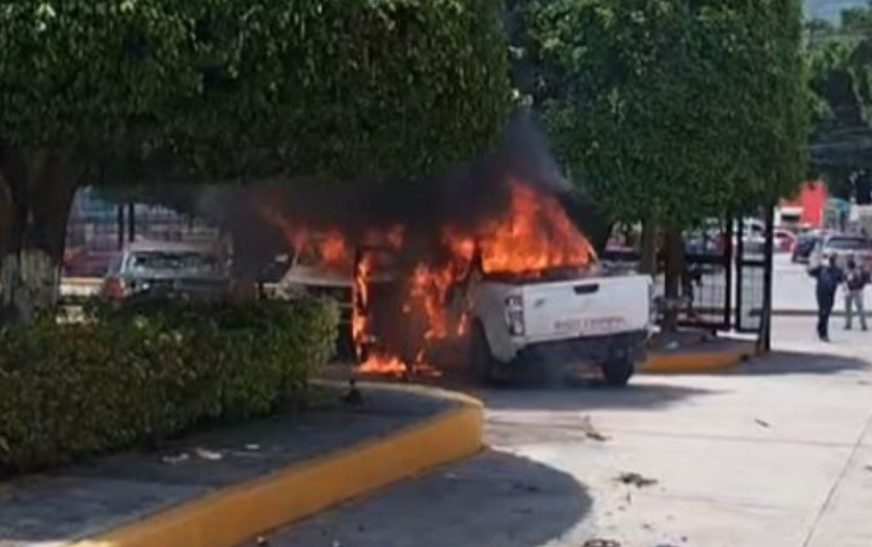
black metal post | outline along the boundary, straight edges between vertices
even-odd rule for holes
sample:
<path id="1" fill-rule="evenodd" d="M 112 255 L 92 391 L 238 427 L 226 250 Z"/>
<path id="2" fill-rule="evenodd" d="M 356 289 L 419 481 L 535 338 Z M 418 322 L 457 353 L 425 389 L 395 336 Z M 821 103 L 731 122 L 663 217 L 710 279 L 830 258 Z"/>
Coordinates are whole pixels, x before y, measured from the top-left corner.
<path id="1" fill-rule="evenodd" d="M 734 236 L 734 218 L 732 214 L 727 214 L 726 219 L 725 243 L 723 261 L 725 269 L 725 295 L 724 318 L 725 329 L 730 330 L 733 320 L 732 314 L 733 284 L 734 252 L 733 238 Z"/>
<path id="2" fill-rule="evenodd" d="M 135 204 L 132 202 L 128 202 L 128 241 L 132 243 L 135 241 L 136 235 L 136 230 L 135 223 L 136 225 L 135 212 Z"/>
<path id="3" fill-rule="evenodd" d="M 774 204 L 767 204 L 765 211 L 765 233 L 764 256 L 764 283 L 763 306 L 761 321 L 761 325 L 760 346 L 763 351 L 767 352 L 771 350 L 772 327 L 771 329 L 772 306 L 773 272 L 774 230 Z"/>
<path id="4" fill-rule="evenodd" d="M 125 241 L 125 218 L 124 209 L 123 205 L 117 205 L 117 229 L 118 249 L 121 250 L 123 249 Z"/>
<path id="5" fill-rule="evenodd" d="M 742 309 L 743 277 L 742 273 L 743 267 L 744 241 L 743 243 L 744 222 L 742 216 L 736 217 L 735 235 L 736 243 L 734 257 L 734 263 L 736 271 L 735 280 L 736 295 L 735 318 L 735 329 L 741 331 L 742 329 Z"/>

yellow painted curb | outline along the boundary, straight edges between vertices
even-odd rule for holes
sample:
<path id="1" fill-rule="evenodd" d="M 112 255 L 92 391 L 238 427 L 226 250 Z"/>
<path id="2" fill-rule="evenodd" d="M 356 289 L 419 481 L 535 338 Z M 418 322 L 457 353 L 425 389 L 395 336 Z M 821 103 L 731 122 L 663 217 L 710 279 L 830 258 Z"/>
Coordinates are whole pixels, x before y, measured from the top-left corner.
<path id="1" fill-rule="evenodd" d="M 683 351 L 672 353 L 652 353 L 642 367 L 640 372 L 655 373 L 698 373 L 724 371 L 736 366 L 756 353 L 756 345 L 750 342 L 737 344 L 735 348 L 709 351 Z"/>
<path id="2" fill-rule="evenodd" d="M 420 392 L 461 403 L 427 420 L 404 429 L 388 437 L 369 441 L 294 465 L 265 477 L 217 491 L 146 519 L 75 544 L 81 547 L 231 547 L 264 532 L 306 517 L 336 504 L 440 465 L 476 454 L 482 448 L 483 408 L 481 402 L 467 396 L 443 390 L 420 388 L 386 387 L 379 385 L 378 389 L 401 389 Z"/>

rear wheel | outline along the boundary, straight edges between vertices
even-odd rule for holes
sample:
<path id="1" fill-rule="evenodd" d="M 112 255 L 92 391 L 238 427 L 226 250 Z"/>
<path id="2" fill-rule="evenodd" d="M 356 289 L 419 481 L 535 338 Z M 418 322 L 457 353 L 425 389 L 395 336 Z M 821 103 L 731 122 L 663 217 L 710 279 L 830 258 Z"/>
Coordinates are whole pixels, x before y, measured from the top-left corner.
<path id="1" fill-rule="evenodd" d="M 616 387 L 621 387 L 626 386 L 629 380 L 634 373 L 635 365 L 632 359 L 626 358 L 621 358 L 608 361 L 602 365 L 602 371 L 606 384 Z"/>
<path id="2" fill-rule="evenodd" d="M 473 324 L 470 336 L 469 363 L 469 372 L 478 380 L 485 383 L 493 383 L 496 379 L 496 372 L 497 362 L 492 354 L 483 328 L 479 322 Z"/>

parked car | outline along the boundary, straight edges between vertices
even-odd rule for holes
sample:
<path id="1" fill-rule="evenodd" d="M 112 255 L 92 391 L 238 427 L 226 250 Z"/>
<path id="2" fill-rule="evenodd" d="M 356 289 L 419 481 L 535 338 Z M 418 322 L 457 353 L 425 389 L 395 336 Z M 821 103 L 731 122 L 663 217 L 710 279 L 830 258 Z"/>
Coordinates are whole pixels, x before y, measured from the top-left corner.
<path id="1" fill-rule="evenodd" d="M 872 267 L 872 242 L 863 236 L 838 234 L 828 236 L 818 241 L 810 257 L 809 262 L 813 266 L 828 261 L 831 257 L 835 257 L 838 265 L 844 267 L 848 259 L 852 258 L 859 264 Z"/>
<path id="2" fill-rule="evenodd" d="M 819 234 L 813 232 L 809 232 L 799 236 L 796 241 L 793 247 L 791 259 L 793 263 L 809 264 L 810 257 L 821 238 Z"/>
<path id="3" fill-rule="evenodd" d="M 313 297 L 318 298 L 329 298 L 335 300 L 340 309 L 341 328 L 350 330 L 353 289 L 354 284 L 353 265 L 350 257 L 347 264 L 328 265 L 319 252 L 319 238 L 315 238 L 293 250 L 290 265 L 279 282 L 279 289 L 284 298 L 291 300 Z"/>
<path id="4" fill-rule="evenodd" d="M 130 244 L 110 267 L 101 289 L 102 298 L 113 300 L 134 300 L 154 298 L 177 297 L 208 301 L 224 299 L 230 295 L 232 285 L 227 262 L 220 251 L 210 246 L 171 242 L 145 242 Z"/>
<path id="5" fill-rule="evenodd" d="M 773 236 L 774 238 L 774 250 L 778 253 L 786 253 L 792 251 L 797 240 L 797 238 L 790 230 L 780 228 L 774 230 Z"/>
<path id="6" fill-rule="evenodd" d="M 120 251 L 116 249 L 94 249 L 83 247 L 74 247 L 66 250 L 64 254 L 63 263 L 63 275 L 66 277 L 101 278 L 105 276 L 112 263 L 118 259 Z"/>

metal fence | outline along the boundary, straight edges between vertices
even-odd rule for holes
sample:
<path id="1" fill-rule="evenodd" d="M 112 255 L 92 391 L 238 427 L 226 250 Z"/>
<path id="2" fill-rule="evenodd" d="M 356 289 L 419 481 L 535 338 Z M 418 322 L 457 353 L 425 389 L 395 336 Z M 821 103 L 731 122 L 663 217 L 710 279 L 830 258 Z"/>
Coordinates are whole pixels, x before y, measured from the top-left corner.
<path id="1" fill-rule="evenodd" d="M 64 274 L 69 277 L 101 277 L 114 259 L 128 243 L 138 241 L 201 241 L 218 239 L 221 235 L 218 228 L 196 217 L 179 213 L 165 207 L 139 203 L 116 203 L 103 199 L 91 188 L 85 188 L 79 192 L 75 198 L 68 223 L 66 252 L 64 259 Z"/>
<path id="2" fill-rule="evenodd" d="M 716 331 L 758 332 L 764 315 L 767 262 L 764 257 L 764 236 L 750 233 L 741 220 L 712 227 L 704 231 L 684 233 L 685 251 L 685 267 L 680 280 L 680 297 L 672 301 L 665 298 L 665 261 L 661 255 L 657 261 L 657 272 L 654 278 L 658 316 L 661 321 L 667 309 L 677 310 L 679 325 Z M 633 247 L 609 247 L 603 254 L 603 260 L 625 269 L 637 269 L 639 265 L 639 252 Z"/>

